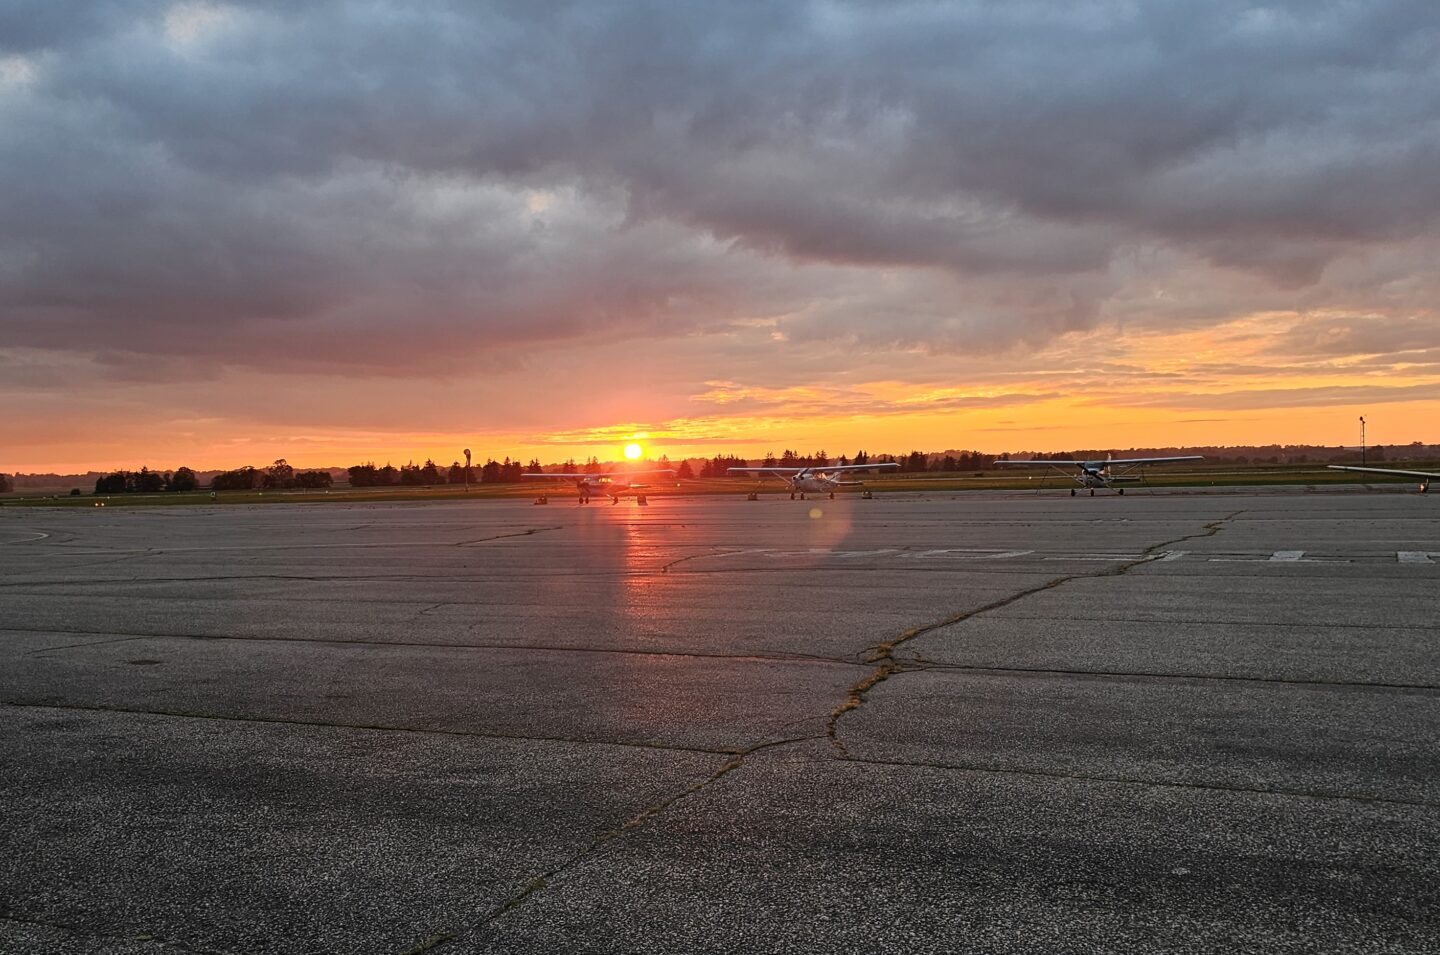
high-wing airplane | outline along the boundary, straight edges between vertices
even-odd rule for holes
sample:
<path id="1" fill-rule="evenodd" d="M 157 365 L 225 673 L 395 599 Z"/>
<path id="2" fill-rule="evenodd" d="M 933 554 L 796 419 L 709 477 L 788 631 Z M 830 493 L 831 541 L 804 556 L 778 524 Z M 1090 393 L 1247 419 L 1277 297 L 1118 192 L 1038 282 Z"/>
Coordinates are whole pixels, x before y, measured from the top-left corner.
<path id="1" fill-rule="evenodd" d="M 1107 458 L 1103 460 L 1082 461 L 1078 460 L 1001 460 L 995 462 L 997 466 L 1034 467 L 1050 467 L 1064 476 L 1072 478 L 1081 488 L 1088 488 L 1092 497 L 1096 488 L 1108 488 L 1125 483 L 1134 483 L 1142 480 L 1138 471 L 1146 466 L 1166 463 L 1203 460 L 1203 455 L 1123 459 Z M 1123 495 L 1124 487 L 1116 487 L 1117 492 Z M 1070 495 L 1075 496 L 1078 490 L 1071 488 Z M 1113 469 L 1117 467 L 1122 469 L 1118 472 Z"/>
<path id="2" fill-rule="evenodd" d="M 730 474 L 754 474 L 760 477 L 773 477 L 786 482 L 789 486 L 792 500 L 798 495 L 804 501 L 806 493 L 827 494 L 833 499 L 837 488 L 862 486 L 864 482 L 840 480 L 840 476 L 852 472 L 882 470 L 899 468 L 900 464 L 893 462 L 830 466 L 776 467 L 734 467 L 727 469 Z"/>
<path id="3" fill-rule="evenodd" d="M 561 480 L 573 482 L 578 492 L 578 504 L 588 504 L 592 496 L 609 496 L 612 500 L 612 505 L 618 504 L 622 496 L 634 494 L 638 506 L 648 504 L 644 490 L 648 485 L 634 482 L 633 478 L 644 475 L 675 475 L 674 469 L 658 469 L 654 470 L 604 474 L 578 473 L 522 473 L 520 478 L 530 480 Z M 536 500 L 537 504 L 548 504 L 548 495 L 539 495 Z"/>
<path id="4" fill-rule="evenodd" d="M 1431 479 L 1440 479 L 1440 473 L 1382 468 L 1328 465 L 1329 469 L 1377 474 L 1399 477 L 1407 477 L 1420 478 L 1419 493 L 1427 493 Z"/>

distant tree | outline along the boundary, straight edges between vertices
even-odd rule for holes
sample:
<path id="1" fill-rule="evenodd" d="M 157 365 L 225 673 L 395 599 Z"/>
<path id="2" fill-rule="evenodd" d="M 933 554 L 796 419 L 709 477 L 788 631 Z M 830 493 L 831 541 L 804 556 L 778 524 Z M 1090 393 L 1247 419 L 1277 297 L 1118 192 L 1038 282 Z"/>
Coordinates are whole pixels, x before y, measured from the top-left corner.
<path id="1" fill-rule="evenodd" d="M 959 461 L 953 455 L 947 454 L 943 458 L 940 464 L 940 470 L 947 472 L 954 472 L 959 470 Z"/>
<path id="2" fill-rule="evenodd" d="M 183 466 L 176 469 L 171 475 L 168 484 L 168 490 L 176 492 L 191 492 L 197 490 L 199 485 L 198 478 L 192 469 Z"/>
<path id="3" fill-rule="evenodd" d="M 14 490 L 14 486 L 13 479 L 7 474 L 0 473 L 0 493 L 7 493 Z"/>
<path id="4" fill-rule="evenodd" d="M 681 461 L 676 471 L 677 479 L 685 480 L 689 480 L 695 477 L 690 461 L 687 459 Z"/>
<path id="5" fill-rule="evenodd" d="M 263 486 L 268 489 L 276 489 L 291 488 L 295 486 L 294 475 L 294 470 L 284 458 L 276 460 L 270 468 L 266 469 L 263 478 Z"/>
<path id="6" fill-rule="evenodd" d="M 350 466 L 347 470 L 349 482 L 352 487 L 367 487 L 374 486 L 378 481 L 377 469 L 373 463 Z"/>
<path id="7" fill-rule="evenodd" d="M 423 485 L 431 486 L 445 483 L 440 473 L 439 469 L 433 460 L 427 458 L 425 463 L 420 470 Z"/>
<path id="8" fill-rule="evenodd" d="M 778 462 L 773 452 L 767 452 L 765 457 L 761 466 L 766 467 L 773 467 L 777 466 Z"/>
<path id="9" fill-rule="evenodd" d="M 217 491 L 222 490 L 249 490 L 263 486 L 265 474 L 254 467 L 247 466 L 218 474 L 212 479 L 212 489 Z"/>
<path id="10" fill-rule="evenodd" d="M 912 450 L 902 463 L 901 470 L 908 473 L 918 473 L 928 470 L 928 458 L 926 454 L 917 450 Z"/>
<path id="11" fill-rule="evenodd" d="M 851 463 L 843 454 L 836 463 L 840 466 L 845 466 Z"/>
<path id="12" fill-rule="evenodd" d="M 501 464 L 490 458 L 481 469 L 481 481 L 484 483 L 499 483 L 501 480 Z"/>
<path id="13" fill-rule="evenodd" d="M 97 479 L 95 485 L 95 494 L 114 494 L 125 493 L 133 487 L 131 475 L 124 471 L 117 471 Z"/>
<path id="14" fill-rule="evenodd" d="M 422 467 L 410 462 L 401 466 L 399 473 L 399 484 L 406 486 L 420 486 L 423 482 Z"/>
<path id="15" fill-rule="evenodd" d="M 461 484 L 466 483 L 466 468 L 457 461 L 453 461 L 447 472 L 446 477 L 447 484 Z"/>
<path id="16" fill-rule="evenodd" d="M 501 466 L 501 479 L 502 483 L 517 483 L 521 480 L 521 476 L 524 472 L 524 466 L 517 460 L 512 462 L 507 456 Z"/>
<path id="17" fill-rule="evenodd" d="M 597 457 L 592 456 L 585 466 L 584 471 L 588 474 L 600 474 L 604 472 L 604 469 Z"/>
<path id="18" fill-rule="evenodd" d="M 544 469 L 538 458 L 532 458 L 525 468 L 526 472 L 536 474 L 544 473 Z"/>
<path id="19" fill-rule="evenodd" d="M 869 464 L 869 457 L 867 452 L 864 449 L 857 451 L 853 463 L 858 465 Z"/>
<path id="20" fill-rule="evenodd" d="M 140 493 L 157 493 L 163 491 L 166 485 L 166 476 L 160 473 L 151 471 L 146 467 L 142 466 L 141 470 L 135 475 L 134 490 Z"/>
<path id="21" fill-rule="evenodd" d="M 296 487 L 310 489 L 321 489 L 330 488 L 333 483 L 333 477 L 329 471 L 321 470 L 311 470 L 313 471 L 297 472 L 294 477 L 294 483 Z"/>
<path id="22" fill-rule="evenodd" d="M 811 456 L 811 465 L 818 467 L 825 467 L 831 464 L 827 453 L 823 448 Z"/>
<path id="23" fill-rule="evenodd" d="M 376 486 L 392 486 L 400 484 L 400 471 L 388 463 L 382 467 L 377 471 L 376 478 Z"/>

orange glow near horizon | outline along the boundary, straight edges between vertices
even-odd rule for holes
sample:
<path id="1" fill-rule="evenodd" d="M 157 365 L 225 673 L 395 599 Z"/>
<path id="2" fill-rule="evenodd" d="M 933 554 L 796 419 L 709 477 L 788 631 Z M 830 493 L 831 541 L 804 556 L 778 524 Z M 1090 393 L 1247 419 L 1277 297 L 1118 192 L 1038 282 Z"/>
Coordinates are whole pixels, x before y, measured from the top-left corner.
<path id="1" fill-rule="evenodd" d="M 463 412 L 437 420 L 427 405 L 380 415 L 331 411 L 329 417 L 235 418 L 183 411 L 151 418 L 93 405 L 59 423 L 41 414 L 12 414 L 0 429 L 0 472 L 67 474 L 137 468 L 215 470 L 287 460 L 298 469 L 433 460 L 444 469 L 472 446 L 477 468 L 487 459 L 538 460 L 546 467 L 572 460 L 639 461 L 663 451 L 672 461 L 725 454 L 755 460 L 787 450 L 840 455 L 973 450 L 989 453 L 1254 445 L 1359 446 L 1358 416 L 1366 415 L 1370 446 L 1440 442 L 1440 370 L 1422 351 L 1373 354 L 1336 344 L 1340 318 L 1314 313 L 1256 313 L 1208 329 L 1184 328 L 1115 334 L 1113 327 L 1067 336 L 1046 349 L 1000 357 L 896 354 L 885 362 L 797 383 L 758 369 L 752 381 L 716 375 L 631 390 L 579 417 L 568 403 L 546 400 L 496 408 L 495 427 L 477 430 Z M 406 428 L 411 419 L 434 422 L 428 431 Z"/>

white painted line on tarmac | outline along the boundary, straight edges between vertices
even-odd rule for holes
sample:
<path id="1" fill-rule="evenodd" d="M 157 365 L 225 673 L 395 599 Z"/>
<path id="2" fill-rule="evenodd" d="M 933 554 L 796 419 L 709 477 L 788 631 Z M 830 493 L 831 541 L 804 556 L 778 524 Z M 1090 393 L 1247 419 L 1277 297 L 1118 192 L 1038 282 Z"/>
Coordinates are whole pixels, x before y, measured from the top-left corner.
<path id="1" fill-rule="evenodd" d="M 45 539 L 51 536 L 49 533 L 41 532 L 32 532 L 32 536 L 14 540 L 0 541 L 0 544 L 15 544 L 31 542 Z"/>
<path id="2" fill-rule="evenodd" d="M 1031 550 L 998 551 L 992 550 L 958 549 L 937 549 L 913 553 L 913 557 L 923 559 L 979 560 L 992 559 L 1010 559 L 1035 553 Z"/>
<path id="3" fill-rule="evenodd" d="M 1397 558 L 1399 563 L 1408 563 L 1431 564 L 1435 562 L 1432 560 L 1433 552 L 1421 552 L 1397 551 Z"/>
<path id="4" fill-rule="evenodd" d="M 1306 551 L 1301 550 L 1287 551 L 1276 551 L 1269 557 L 1269 561 L 1274 562 L 1301 562 Z"/>
<path id="5" fill-rule="evenodd" d="M 1188 555 L 1191 552 L 1185 551 L 1165 551 L 1163 555 L 1158 557 L 1155 562 L 1166 562 L 1178 560 Z"/>

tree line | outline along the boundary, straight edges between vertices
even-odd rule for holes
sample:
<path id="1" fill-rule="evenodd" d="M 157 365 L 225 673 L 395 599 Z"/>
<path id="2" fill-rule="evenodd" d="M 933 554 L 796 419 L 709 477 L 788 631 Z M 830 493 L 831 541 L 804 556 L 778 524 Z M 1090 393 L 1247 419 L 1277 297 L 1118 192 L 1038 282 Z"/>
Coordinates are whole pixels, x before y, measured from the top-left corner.
<path id="1" fill-rule="evenodd" d="M 421 486 L 480 483 L 509 483 L 518 482 L 522 473 L 542 473 L 543 469 L 538 460 L 533 460 L 527 465 L 507 457 L 501 462 L 490 460 L 478 468 L 468 467 L 455 460 L 447 469 L 428 459 L 422 465 L 408 463 L 397 468 L 388 463 L 378 467 L 372 462 L 347 467 L 350 486 L 355 487 Z"/>
<path id="2" fill-rule="evenodd" d="M 281 458 L 268 468 L 260 469 L 248 466 L 215 474 L 211 483 L 212 490 L 292 489 L 299 488 L 329 488 L 334 480 L 328 471 L 297 471 Z M 192 492 L 200 488 L 198 476 L 193 469 L 183 466 L 171 471 L 153 471 L 143 466 L 137 471 L 118 470 L 102 476 L 95 481 L 95 494 L 108 494 Z"/>

